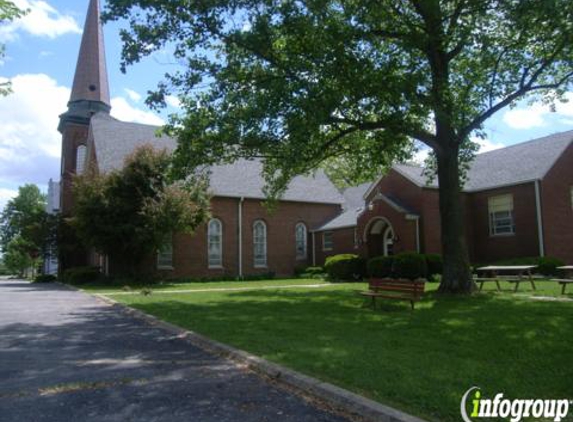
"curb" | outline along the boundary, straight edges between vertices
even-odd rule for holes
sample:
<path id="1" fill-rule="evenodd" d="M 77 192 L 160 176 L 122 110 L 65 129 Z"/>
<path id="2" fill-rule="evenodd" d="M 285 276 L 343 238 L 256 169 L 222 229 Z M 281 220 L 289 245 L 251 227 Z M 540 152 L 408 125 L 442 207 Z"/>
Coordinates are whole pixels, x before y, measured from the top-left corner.
<path id="1" fill-rule="evenodd" d="M 428 422 L 424 420 L 379 403 L 344 389 L 308 376 L 230 346 L 211 339 L 192 331 L 181 328 L 123 304 L 103 295 L 91 294 L 97 299 L 129 315 L 145 321 L 151 325 L 162 328 L 188 341 L 195 346 L 215 355 L 231 360 L 264 377 L 268 378 L 277 383 L 293 389 L 301 395 L 309 396 L 323 403 L 333 410 L 353 417 L 357 417 L 366 422 Z M 63 285 L 69 288 L 82 291 L 71 286 Z"/>

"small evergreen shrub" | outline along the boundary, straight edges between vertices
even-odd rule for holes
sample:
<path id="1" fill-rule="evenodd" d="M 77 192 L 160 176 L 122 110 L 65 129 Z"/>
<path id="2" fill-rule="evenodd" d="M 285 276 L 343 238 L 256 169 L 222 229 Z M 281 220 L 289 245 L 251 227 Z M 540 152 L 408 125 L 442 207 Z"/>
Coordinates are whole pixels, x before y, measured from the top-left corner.
<path id="1" fill-rule="evenodd" d="M 426 254 L 425 256 L 427 267 L 427 278 L 433 281 L 437 281 L 438 277 L 436 276 L 441 276 L 443 273 L 443 259 L 441 255 L 435 254 Z"/>
<path id="2" fill-rule="evenodd" d="M 367 271 L 369 276 L 375 278 L 387 278 L 392 276 L 392 271 L 394 262 L 394 258 L 391 256 L 378 256 L 370 259 L 367 264 Z"/>
<path id="3" fill-rule="evenodd" d="M 55 275 L 49 274 L 43 274 L 36 276 L 34 279 L 34 283 L 49 283 L 57 281 L 57 277 Z"/>
<path id="4" fill-rule="evenodd" d="M 326 260 L 324 268 L 330 279 L 334 281 L 356 281 L 361 280 L 364 278 L 366 271 L 366 265 L 364 260 L 358 256 L 353 254 L 341 254 L 328 257 Z"/>
<path id="5" fill-rule="evenodd" d="M 425 255 L 410 252 L 406 252 L 394 256 L 393 273 L 396 278 L 400 278 L 414 280 L 427 277 L 428 269 Z"/>
<path id="6" fill-rule="evenodd" d="M 98 267 L 74 267 L 67 270 L 63 272 L 63 281 L 69 284 L 78 285 L 90 283 L 96 281 L 101 278 L 101 274 Z"/>
<path id="7" fill-rule="evenodd" d="M 325 270 L 321 267 L 306 267 L 308 268 L 303 268 L 296 272 L 295 273 L 298 278 L 305 279 L 320 279 L 325 278 L 326 274 L 325 275 Z"/>

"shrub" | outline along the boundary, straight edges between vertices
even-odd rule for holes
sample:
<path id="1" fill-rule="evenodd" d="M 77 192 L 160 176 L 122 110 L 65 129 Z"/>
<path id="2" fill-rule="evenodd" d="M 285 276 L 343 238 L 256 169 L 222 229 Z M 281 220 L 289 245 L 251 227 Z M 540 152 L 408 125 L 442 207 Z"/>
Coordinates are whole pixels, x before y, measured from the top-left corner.
<path id="1" fill-rule="evenodd" d="M 34 282 L 35 283 L 49 283 L 57 281 L 57 277 L 55 275 L 49 274 L 43 274 L 35 277 Z"/>
<path id="2" fill-rule="evenodd" d="M 428 269 L 425 256 L 417 253 L 407 252 L 394 256 L 393 273 L 395 277 L 413 280 L 427 277 Z"/>
<path id="3" fill-rule="evenodd" d="M 98 267 L 74 267 L 67 270 L 63 272 L 63 280 L 65 283 L 78 285 L 81 284 L 86 284 L 98 280 L 101 276 L 101 274 Z"/>
<path id="4" fill-rule="evenodd" d="M 298 271 L 295 273 L 298 278 L 307 279 L 318 279 L 325 278 L 326 274 L 325 275 L 325 270 L 321 267 L 306 267 L 308 268 L 303 268 Z"/>
<path id="5" fill-rule="evenodd" d="M 427 278 L 437 282 L 437 276 L 441 276 L 443 272 L 443 259 L 441 255 L 435 254 L 426 254 L 425 256 L 427 267 Z"/>
<path id="6" fill-rule="evenodd" d="M 392 276 L 392 271 L 394 260 L 393 256 L 378 256 L 380 257 L 375 257 L 369 260 L 367 264 L 367 272 L 370 277 L 379 278 L 386 278 Z"/>
<path id="7" fill-rule="evenodd" d="M 336 281 L 355 281 L 360 280 L 364 277 L 366 268 L 365 261 L 357 255 L 351 254 L 341 254 L 339 255 L 335 255 L 327 258 L 324 268 L 330 279 Z"/>

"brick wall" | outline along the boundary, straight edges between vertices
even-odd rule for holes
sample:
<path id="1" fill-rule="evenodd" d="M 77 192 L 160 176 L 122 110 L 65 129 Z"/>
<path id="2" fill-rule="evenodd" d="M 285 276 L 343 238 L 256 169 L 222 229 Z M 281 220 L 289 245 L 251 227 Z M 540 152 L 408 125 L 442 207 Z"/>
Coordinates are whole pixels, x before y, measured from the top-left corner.
<path id="1" fill-rule="evenodd" d="M 310 231 L 320 226 L 340 213 L 339 205 L 280 202 L 275 210 L 269 211 L 261 201 L 248 199 L 243 202 L 243 275 L 274 273 L 278 276 L 291 276 L 297 266 L 304 267 L 312 265 L 312 249 Z M 174 270 L 170 275 L 176 277 L 200 277 L 237 276 L 239 271 L 238 242 L 238 213 L 239 199 L 215 197 L 212 201 L 212 217 L 221 220 L 223 227 L 223 269 L 212 269 L 208 268 L 207 245 L 207 225 L 202 225 L 194 235 L 180 234 L 174 237 Z M 255 268 L 253 252 L 253 225 L 256 220 L 263 220 L 267 226 L 267 268 Z M 307 260 L 296 260 L 295 227 L 300 221 L 307 226 L 308 235 Z"/>
<path id="2" fill-rule="evenodd" d="M 472 193 L 469 203 L 472 211 L 473 237 L 469 243 L 473 243 L 474 252 L 473 260 L 477 263 L 488 263 L 509 258 L 539 256 L 539 250 L 535 195 L 535 188 L 534 183 L 526 183 L 526 184 Z M 488 200 L 491 196 L 513 194 L 515 231 L 515 235 L 490 236 Z"/>
<path id="3" fill-rule="evenodd" d="M 315 235 L 316 265 L 323 266 L 327 257 L 335 255 L 352 253 L 362 255 L 363 253 L 361 246 L 355 247 L 354 239 L 355 227 L 351 227 L 349 228 L 343 228 L 332 231 L 333 246 L 332 250 L 323 250 L 323 236 L 324 232 L 317 232 Z"/>
<path id="4" fill-rule="evenodd" d="M 573 145 L 570 145 L 541 183 L 542 211 L 543 218 L 546 255 L 559 258 L 563 260 L 569 265 L 573 265 L 573 211 L 571 195 L 571 189 L 573 186 Z"/>
<path id="5" fill-rule="evenodd" d="M 76 167 L 76 150 L 79 145 L 86 145 L 88 136 L 88 126 L 68 122 L 63 129 L 62 150 L 62 163 L 61 186 L 61 211 L 65 216 L 70 214 L 73 206 L 72 189 L 72 180 Z"/>

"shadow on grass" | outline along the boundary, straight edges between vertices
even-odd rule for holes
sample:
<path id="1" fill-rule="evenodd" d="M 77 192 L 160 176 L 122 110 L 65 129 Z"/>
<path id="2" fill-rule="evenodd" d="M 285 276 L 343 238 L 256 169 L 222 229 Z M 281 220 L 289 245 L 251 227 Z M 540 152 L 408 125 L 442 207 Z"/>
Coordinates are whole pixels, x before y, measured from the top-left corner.
<path id="1" fill-rule="evenodd" d="M 434 420 L 459 421 L 459 401 L 465 391 L 475 385 L 480 386 L 487 397 L 502 392 L 510 398 L 564 398 L 572 395 L 571 382 L 573 370 L 569 364 L 573 348 L 571 337 L 573 330 L 573 306 L 569 303 L 531 301 L 509 296 L 482 294 L 469 298 L 437 297 L 431 293 L 411 311 L 407 302 L 385 301 L 378 310 L 361 309 L 362 300 L 349 289 L 312 291 L 258 291 L 142 298 L 137 297 L 121 298 L 133 306 L 171 322 L 366 395 L 376 400 Z"/>

